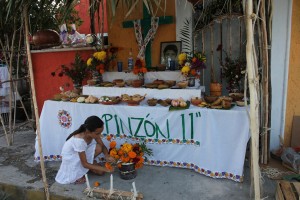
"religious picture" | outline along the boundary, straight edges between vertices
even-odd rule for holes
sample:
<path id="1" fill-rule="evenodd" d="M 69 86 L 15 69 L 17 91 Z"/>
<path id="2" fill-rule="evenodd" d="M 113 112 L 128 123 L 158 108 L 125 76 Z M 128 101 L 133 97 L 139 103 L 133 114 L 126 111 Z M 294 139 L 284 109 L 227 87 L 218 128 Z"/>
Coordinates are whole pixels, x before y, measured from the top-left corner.
<path id="1" fill-rule="evenodd" d="M 171 64 L 168 62 L 172 61 L 176 61 L 174 62 L 177 63 L 177 57 L 181 52 L 181 41 L 172 41 L 170 42 L 161 42 L 160 56 L 161 58 L 161 64 L 166 64 L 164 65 L 168 66 Z"/>

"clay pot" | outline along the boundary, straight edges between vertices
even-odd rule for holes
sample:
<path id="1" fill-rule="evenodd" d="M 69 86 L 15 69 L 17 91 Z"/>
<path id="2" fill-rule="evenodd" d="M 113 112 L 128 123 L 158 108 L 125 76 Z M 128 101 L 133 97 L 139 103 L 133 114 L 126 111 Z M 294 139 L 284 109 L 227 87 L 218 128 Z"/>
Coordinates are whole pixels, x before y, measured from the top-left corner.
<path id="1" fill-rule="evenodd" d="M 181 88 L 186 88 L 188 85 L 188 81 L 181 81 L 177 83 L 178 87 Z"/>
<path id="2" fill-rule="evenodd" d="M 36 32 L 33 36 L 33 44 L 37 46 L 44 47 L 49 47 L 56 46 L 61 44 L 59 35 L 56 31 L 49 29 L 45 30 L 40 30 Z"/>
<path id="3" fill-rule="evenodd" d="M 142 86 L 143 85 L 143 81 L 138 79 L 139 80 L 133 80 L 132 83 L 132 87 L 133 87 L 137 88 Z"/>
<path id="4" fill-rule="evenodd" d="M 220 97 L 214 96 L 206 96 L 204 97 L 205 101 L 205 102 L 210 103 L 212 103 L 218 99 Z"/>
<path id="5" fill-rule="evenodd" d="M 222 94 L 222 85 L 219 83 L 211 83 L 210 86 L 210 95 L 213 96 L 221 96 Z"/>
<path id="6" fill-rule="evenodd" d="M 196 97 L 191 99 L 191 103 L 196 106 L 197 106 L 202 103 L 203 100 L 200 98 Z"/>

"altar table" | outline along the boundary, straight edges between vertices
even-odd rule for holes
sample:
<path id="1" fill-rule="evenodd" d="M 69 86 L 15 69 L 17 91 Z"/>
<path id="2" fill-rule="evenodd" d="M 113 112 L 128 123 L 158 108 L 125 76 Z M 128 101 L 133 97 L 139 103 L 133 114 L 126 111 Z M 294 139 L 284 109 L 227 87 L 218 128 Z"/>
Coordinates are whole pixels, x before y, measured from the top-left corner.
<path id="1" fill-rule="evenodd" d="M 246 148 L 249 137 L 249 121 L 247 112 L 245 108 L 235 106 L 230 110 L 219 110 L 203 108 L 192 106 L 185 110 L 169 111 L 168 107 L 163 107 L 159 105 L 155 107 L 149 107 L 144 102 L 139 106 L 128 106 L 122 103 L 117 105 L 110 105 L 77 103 L 47 100 L 44 104 L 40 119 L 41 138 L 44 158 L 49 161 L 61 159 L 61 150 L 67 136 L 79 127 L 88 116 L 95 115 L 99 116 L 104 122 L 104 130 L 102 134 L 102 138 L 105 145 L 110 146 L 106 136 L 109 135 L 116 141 L 118 145 L 126 141 L 130 143 L 145 142 L 149 148 L 153 149 L 153 156 L 148 157 L 148 161 L 144 164 L 162 166 L 166 166 L 192 169 L 197 172 L 215 178 L 226 178 L 239 182 L 243 182 L 243 171 Z M 38 146 L 36 141 L 35 161 L 39 161 Z"/>

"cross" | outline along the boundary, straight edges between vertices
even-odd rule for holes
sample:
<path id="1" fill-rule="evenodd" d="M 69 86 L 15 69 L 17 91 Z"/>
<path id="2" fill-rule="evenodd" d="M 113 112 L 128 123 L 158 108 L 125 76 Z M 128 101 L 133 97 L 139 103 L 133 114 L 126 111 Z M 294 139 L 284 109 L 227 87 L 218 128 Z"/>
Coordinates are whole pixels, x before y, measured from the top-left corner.
<path id="1" fill-rule="evenodd" d="M 147 9 L 144 3 L 143 4 L 143 18 L 141 21 L 142 32 L 143 38 L 144 39 L 148 32 L 151 28 L 151 15 L 149 14 Z M 145 55 L 145 60 L 147 68 L 151 68 L 152 67 L 151 62 L 151 42 L 149 42 L 146 48 Z M 164 17 L 159 17 L 159 25 L 164 24 L 169 24 L 173 23 L 173 17 L 171 16 L 162 16 Z M 123 24 L 123 28 L 133 28 L 134 26 L 134 25 L 133 21 L 124 21 Z"/>

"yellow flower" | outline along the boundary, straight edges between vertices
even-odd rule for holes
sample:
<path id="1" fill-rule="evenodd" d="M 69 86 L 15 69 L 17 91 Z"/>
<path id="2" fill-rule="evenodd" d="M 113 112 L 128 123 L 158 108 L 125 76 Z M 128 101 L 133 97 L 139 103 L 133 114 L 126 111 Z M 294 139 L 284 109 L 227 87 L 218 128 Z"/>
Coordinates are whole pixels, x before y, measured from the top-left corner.
<path id="1" fill-rule="evenodd" d="M 182 73 L 187 74 L 189 73 L 190 69 L 190 67 L 186 65 L 181 69 L 181 71 Z"/>
<path id="2" fill-rule="evenodd" d="M 186 53 L 182 53 L 178 55 L 178 57 L 179 63 L 181 61 L 185 61 L 187 58 L 187 54 Z"/>
<path id="3" fill-rule="evenodd" d="M 101 52 L 96 52 L 92 55 L 98 60 L 101 61 L 105 61 L 106 57 L 106 52 L 104 51 L 99 51 Z"/>
<path id="4" fill-rule="evenodd" d="M 132 145 L 128 143 L 124 143 L 121 148 L 124 152 L 128 153 L 128 152 L 132 151 Z"/>
<path id="5" fill-rule="evenodd" d="M 91 66 L 92 64 L 92 60 L 94 59 L 90 58 L 87 60 L 87 66 Z"/>

